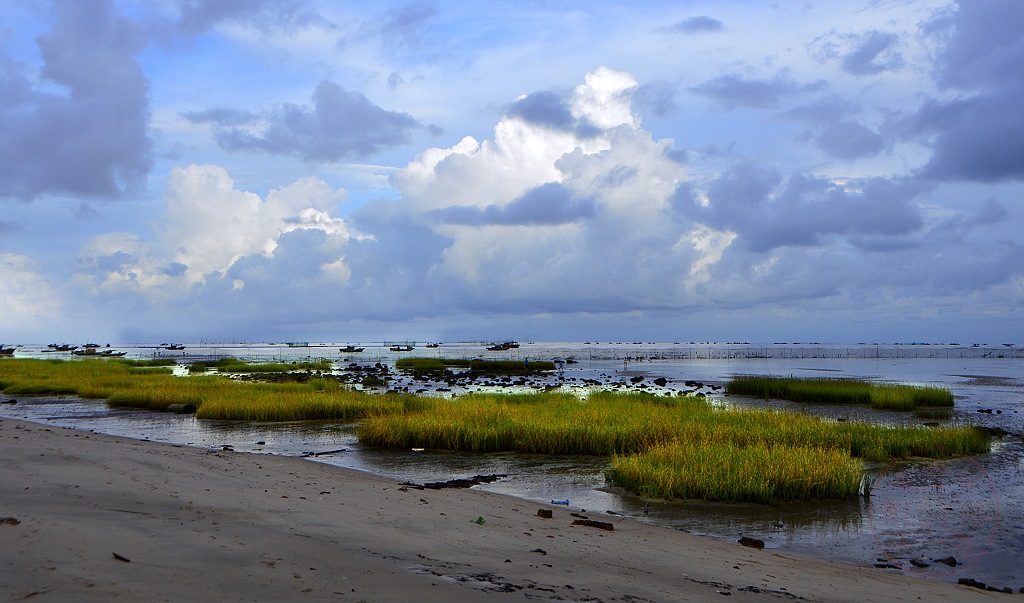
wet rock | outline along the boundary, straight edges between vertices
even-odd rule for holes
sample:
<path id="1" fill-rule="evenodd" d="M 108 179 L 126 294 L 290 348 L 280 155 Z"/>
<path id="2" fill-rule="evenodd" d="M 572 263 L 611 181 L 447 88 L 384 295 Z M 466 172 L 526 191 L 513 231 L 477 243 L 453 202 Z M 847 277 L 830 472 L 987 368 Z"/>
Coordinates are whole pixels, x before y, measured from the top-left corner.
<path id="1" fill-rule="evenodd" d="M 920 568 L 926 568 L 930 566 L 930 564 L 919 558 L 914 558 L 909 561 L 914 566 Z"/>
<path id="2" fill-rule="evenodd" d="M 4 400 L 2 403 L 4 404 L 13 405 L 17 403 L 17 400 L 15 399 L 7 399 L 9 400 Z"/>
<path id="3" fill-rule="evenodd" d="M 941 563 L 945 564 L 951 567 L 955 567 L 958 563 L 955 557 L 949 556 L 944 558 L 938 559 L 933 559 L 934 562 Z"/>
<path id="4" fill-rule="evenodd" d="M 663 377 L 658 377 L 653 380 L 654 384 L 660 387 L 663 387 L 667 385 L 667 379 Z"/>
<path id="5" fill-rule="evenodd" d="M 761 549 L 765 548 L 765 544 L 763 540 L 758 539 L 744 536 L 740 538 L 738 542 L 743 546 L 754 548 Z"/>
<path id="6" fill-rule="evenodd" d="M 542 518 L 549 519 L 553 518 L 553 512 L 549 509 L 539 509 L 537 512 L 537 516 Z"/>
<path id="7" fill-rule="evenodd" d="M 985 589 L 986 587 L 985 583 L 975 580 L 971 578 L 960 578 L 957 584 L 981 589 Z"/>
<path id="8" fill-rule="evenodd" d="M 0 517 L 0 525 L 17 525 L 21 523 L 17 518 L 8 516 L 6 517 Z"/>

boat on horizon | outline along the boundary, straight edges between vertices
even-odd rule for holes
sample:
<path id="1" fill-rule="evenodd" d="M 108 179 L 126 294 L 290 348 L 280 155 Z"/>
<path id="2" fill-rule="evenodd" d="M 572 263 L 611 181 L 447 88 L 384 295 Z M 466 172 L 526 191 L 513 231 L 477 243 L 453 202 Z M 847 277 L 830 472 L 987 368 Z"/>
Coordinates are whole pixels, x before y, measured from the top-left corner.
<path id="1" fill-rule="evenodd" d="M 13 356 L 16 349 L 15 347 L 10 348 L 6 348 L 0 343 L 0 356 Z"/>
<path id="2" fill-rule="evenodd" d="M 356 347 L 350 344 L 346 346 L 338 349 L 342 353 L 359 353 L 364 351 L 364 347 Z"/>
<path id="3" fill-rule="evenodd" d="M 76 349 L 71 352 L 73 355 L 85 357 L 122 357 L 126 355 L 127 351 L 118 351 L 107 349 L 100 351 L 93 347 L 89 347 L 82 349 Z"/>
<path id="4" fill-rule="evenodd" d="M 390 351 L 399 352 L 406 352 L 414 350 L 414 347 L 410 345 L 394 345 L 390 347 Z"/>

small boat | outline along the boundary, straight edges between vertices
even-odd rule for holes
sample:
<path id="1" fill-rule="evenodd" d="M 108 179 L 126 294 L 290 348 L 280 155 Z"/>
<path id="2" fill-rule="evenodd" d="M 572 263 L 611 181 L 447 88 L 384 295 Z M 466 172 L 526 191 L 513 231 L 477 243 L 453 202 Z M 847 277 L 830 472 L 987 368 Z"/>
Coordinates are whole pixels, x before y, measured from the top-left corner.
<path id="1" fill-rule="evenodd" d="M 357 347 L 350 345 L 341 348 L 338 350 L 342 353 L 359 353 L 364 351 L 364 347 Z"/>
<path id="2" fill-rule="evenodd" d="M 415 348 L 410 345 L 395 345 L 390 347 L 390 350 L 396 352 L 406 352 L 411 351 Z"/>
<path id="3" fill-rule="evenodd" d="M 170 344 L 169 345 L 165 345 L 162 347 L 166 350 L 175 351 L 185 350 L 185 345 L 175 344 Z"/>
<path id="4" fill-rule="evenodd" d="M 16 348 L 6 348 L 0 343 L 0 356 L 13 356 Z"/>
<path id="5" fill-rule="evenodd" d="M 128 353 L 124 351 L 115 351 L 108 348 L 98 352 L 97 348 L 90 347 L 72 351 L 72 354 L 77 356 L 100 357 L 122 357 Z"/>
<path id="6" fill-rule="evenodd" d="M 72 351 L 76 350 L 79 346 L 74 346 L 67 344 L 52 344 L 52 343 L 48 345 L 51 351 L 58 351 L 62 352 L 67 351 Z"/>
<path id="7" fill-rule="evenodd" d="M 495 344 L 487 347 L 486 349 L 492 351 L 504 351 L 510 349 L 507 345 L 503 343 L 498 343 L 500 344 Z"/>
<path id="8" fill-rule="evenodd" d="M 429 343 L 424 347 L 431 348 L 437 348 L 441 345 L 438 343 Z"/>

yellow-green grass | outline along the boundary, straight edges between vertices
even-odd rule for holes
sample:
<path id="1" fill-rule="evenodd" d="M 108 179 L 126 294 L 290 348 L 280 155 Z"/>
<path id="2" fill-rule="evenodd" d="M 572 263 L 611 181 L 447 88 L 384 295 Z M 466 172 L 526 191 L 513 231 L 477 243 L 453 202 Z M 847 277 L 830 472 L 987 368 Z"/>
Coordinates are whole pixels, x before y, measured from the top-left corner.
<path id="1" fill-rule="evenodd" d="M 105 399 L 113 406 L 139 408 L 160 411 L 173 404 L 188 404 L 197 407 L 198 418 L 263 421 L 330 420 L 351 420 L 374 414 L 406 412 L 419 406 L 419 398 L 406 395 L 374 395 L 341 387 L 337 382 L 316 379 L 306 383 L 245 383 L 214 375 L 180 378 L 163 369 L 141 369 L 128 363 L 87 360 L 75 361 L 16 359 L 0 368 L 0 389 L 9 395 L 74 395 L 88 398 Z"/>
<path id="2" fill-rule="evenodd" d="M 417 372 L 439 372 L 453 367 L 466 368 L 475 373 L 514 374 L 523 374 L 553 370 L 556 368 L 554 363 L 548 361 L 509 360 L 456 359 L 420 357 L 401 358 L 396 361 L 396 368 Z"/>
<path id="3" fill-rule="evenodd" d="M 257 373 L 303 371 L 331 371 L 331 361 L 325 360 L 307 362 L 279 363 L 249 363 L 230 357 L 221 359 L 211 363 L 201 362 L 189 364 L 189 373 L 202 373 L 213 368 L 216 372 L 225 373 Z"/>
<path id="4" fill-rule="evenodd" d="M 657 446 L 642 453 L 625 456 L 616 455 L 606 475 L 608 479 L 642 496 L 660 499 L 700 499 L 717 501 L 770 503 L 778 500 L 849 499 L 858 495 L 863 477 L 863 464 L 837 448 L 794 446 L 773 446 L 762 442 L 742 447 L 730 442 L 713 445 L 679 441 Z"/>
<path id="5" fill-rule="evenodd" d="M 455 359 L 441 358 L 419 357 L 409 357 L 396 360 L 395 366 L 399 369 L 407 370 L 417 372 L 439 372 L 452 367 L 465 368 L 469 368 L 471 363 L 471 359 Z"/>
<path id="6" fill-rule="evenodd" d="M 849 455 L 877 461 L 914 456 L 942 458 L 988 451 L 990 438 L 983 432 L 963 425 L 932 429 L 921 427 L 889 427 L 857 422 L 832 422 L 802 414 L 760 410 L 715 408 L 702 399 L 693 397 L 668 398 L 636 393 L 597 392 L 583 400 L 571 394 L 551 392 L 526 395 L 478 394 L 426 403 L 419 412 L 369 417 L 359 428 L 359 438 L 367 445 L 392 448 L 423 447 L 477 452 L 516 451 L 527 453 L 605 455 L 640 452 L 657 445 L 678 441 L 714 445 L 733 443 L 740 446 L 759 444 L 837 448 Z"/>
<path id="7" fill-rule="evenodd" d="M 856 422 L 832 422 L 802 414 L 749 409 L 717 408 L 698 397 L 664 398 L 645 393 L 593 392 L 584 400 L 571 393 L 478 394 L 446 399 L 393 394 L 372 394 L 347 388 L 332 380 L 314 379 L 306 383 L 241 383 L 222 376 L 175 377 L 164 369 L 141 369 L 122 362 L 17 360 L 0 364 L 0 388 L 7 393 L 67 393 L 86 397 L 107 398 L 110 404 L 162 410 L 171 404 L 194 404 L 199 418 L 260 421 L 333 420 L 363 419 L 358 435 L 365 445 L 401 448 L 419 447 L 477 452 L 503 451 L 571 455 L 607 455 L 615 457 L 612 476 L 629 488 L 648 495 L 743 500 L 849 496 L 849 486 L 835 486 L 828 492 L 781 479 L 771 490 L 754 480 L 745 495 L 728 483 L 753 471 L 768 450 L 778 463 L 815 471 L 825 457 L 879 461 L 910 457 L 946 458 L 989 451 L 990 438 L 987 432 L 964 425 L 937 428 L 889 427 Z M 666 462 L 683 454 L 710 460 L 697 464 L 718 468 L 712 477 L 695 477 L 686 464 Z M 700 491 L 665 485 L 717 479 L 720 486 Z M 626 470 L 631 464 L 649 467 L 650 476 L 642 479 Z M 838 476 L 846 465 L 829 460 Z M 789 481 L 805 479 L 794 468 Z M 670 452 L 677 446 L 685 446 L 683 453 Z M 631 460 L 633 454 L 650 455 Z"/>
<path id="8" fill-rule="evenodd" d="M 767 399 L 784 399 L 801 403 L 826 404 L 855 404 L 868 405 L 878 409 L 910 411 L 920 407 L 953 407 L 954 401 L 952 393 L 944 388 L 932 386 L 923 387 L 904 385 L 878 384 L 852 379 L 811 379 L 768 376 L 740 376 L 729 380 L 724 391 L 729 394 L 755 396 Z"/>

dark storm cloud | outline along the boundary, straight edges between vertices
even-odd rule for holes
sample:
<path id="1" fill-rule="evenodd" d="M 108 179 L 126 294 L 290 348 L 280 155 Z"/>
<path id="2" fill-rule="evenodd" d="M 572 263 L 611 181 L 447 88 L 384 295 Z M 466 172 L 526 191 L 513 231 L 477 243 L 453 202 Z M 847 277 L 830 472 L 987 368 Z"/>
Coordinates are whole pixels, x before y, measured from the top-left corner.
<path id="1" fill-rule="evenodd" d="M 488 225 L 555 225 L 576 222 L 594 215 L 594 200 L 576 198 L 569 189 L 558 183 L 548 183 L 532 189 L 507 205 L 502 206 L 490 205 L 484 208 L 460 206 L 436 210 L 431 213 L 443 223 L 477 226 Z"/>
<path id="2" fill-rule="evenodd" d="M 912 121 L 918 134 L 928 135 L 934 132 L 932 146 L 935 154 L 921 172 L 922 176 L 939 180 L 967 180 L 985 182 L 994 182 L 1011 179 L 1024 180 L 1024 112 L 1018 92 L 980 95 L 947 103 L 929 103 L 922 107 Z"/>
<path id="3" fill-rule="evenodd" d="M 849 183 L 843 188 L 823 178 L 795 175 L 788 177 L 745 163 L 729 170 L 707 189 L 707 206 L 699 204 L 690 188 L 684 187 L 677 191 L 672 203 L 676 209 L 717 229 L 737 232 L 737 242 L 756 252 L 765 252 L 778 247 L 793 246 L 802 247 L 823 245 L 828 236 L 861 237 L 899 237 L 915 232 L 922 227 L 922 217 L 911 202 L 923 187 L 912 182 L 873 178 Z"/>
<path id="4" fill-rule="evenodd" d="M 931 100 L 924 103 L 916 113 L 898 124 L 905 136 L 931 145 L 935 153 L 920 173 L 925 177 L 942 180 L 968 180 L 986 182 L 1024 179 L 1024 111 L 1021 99 L 1024 95 L 1024 12 L 1015 0 L 994 0 L 987 2 L 963 2 L 956 11 L 947 11 L 928 24 L 928 32 L 945 38 L 945 44 L 938 56 L 935 68 L 938 83 L 948 90 L 963 93 L 953 100 Z"/>
<path id="5" fill-rule="evenodd" d="M 382 150 L 409 142 L 412 132 L 423 127 L 409 114 L 388 111 L 374 104 L 360 93 L 346 90 L 336 83 L 326 80 L 321 82 L 314 93 L 311 107 L 287 104 L 251 120 L 246 120 L 246 112 L 220 108 L 186 114 L 187 119 L 213 124 L 213 133 L 219 145 L 228 151 L 253 151 L 296 156 L 310 162 L 329 162 L 351 157 L 363 158 Z M 258 132 L 249 127 L 248 121 L 268 124 Z"/>
<path id="6" fill-rule="evenodd" d="M 138 25 L 115 14 L 110 0 L 85 0 L 60 4 L 53 30 L 36 38 L 43 63 L 38 75 L 45 81 L 41 86 L 29 78 L 27 68 L 0 55 L 0 144 L 0 196 L 27 199 L 48 193 L 117 197 L 142 185 L 152 165 L 152 142 L 147 134 L 149 84 L 134 57 L 147 43 Z M 57 85 L 61 92 L 50 92 Z"/>
<path id="7" fill-rule="evenodd" d="M 903 65 L 902 57 L 893 50 L 899 39 L 895 33 L 877 31 L 872 31 L 864 34 L 859 38 L 857 47 L 842 58 L 841 64 L 843 69 L 850 74 L 859 76 L 875 74 L 899 68 Z"/>
<path id="8" fill-rule="evenodd" d="M 716 32 L 723 31 L 725 28 L 723 23 L 717 19 L 707 16 L 694 16 L 682 20 L 668 27 L 670 31 L 687 34 Z"/>
<path id="9" fill-rule="evenodd" d="M 824 83 L 818 83 L 801 85 L 795 82 L 782 72 L 771 79 L 748 79 L 732 74 L 721 76 L 689 90 L 717 101 L 727 109 L 742 107 L 759 109 L 775 107 L 782 99 L 793 95 L 816 91 L 823 87 Z"/>

